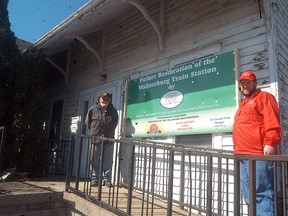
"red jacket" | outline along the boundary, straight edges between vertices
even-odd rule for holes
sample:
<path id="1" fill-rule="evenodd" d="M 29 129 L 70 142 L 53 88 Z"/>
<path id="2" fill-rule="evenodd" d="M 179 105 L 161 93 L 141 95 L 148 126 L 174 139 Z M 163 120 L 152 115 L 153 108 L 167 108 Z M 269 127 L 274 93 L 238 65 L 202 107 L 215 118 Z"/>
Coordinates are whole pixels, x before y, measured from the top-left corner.
<path id="1" fill-rule="evenodd" d="M 253 95 L 249 98 L 243 100 L 240 106 L 235 115 L 234 120 L 233 131 L 234 153 L 237 154 L 262 155 L 264 145 L 277 146 L 281 140 L 282 135 L 282 131 L 280 126 L 279 109 L 276 101 L 273 95 L 269 93 L 260 90 L 256 90 Z"/>

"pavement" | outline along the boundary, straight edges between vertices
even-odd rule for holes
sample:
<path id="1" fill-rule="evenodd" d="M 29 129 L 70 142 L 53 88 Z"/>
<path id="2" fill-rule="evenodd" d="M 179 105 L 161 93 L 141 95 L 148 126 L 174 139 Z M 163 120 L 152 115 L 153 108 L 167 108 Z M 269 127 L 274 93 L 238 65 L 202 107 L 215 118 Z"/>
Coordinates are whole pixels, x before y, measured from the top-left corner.
<path id="1" fill-rule="evenodd" d="M 50 177 L 48 178 L 34 179 L 30 179 L 26 178 L 18 179 L 13 178 L 9 179 L 9 178 L 4 181 L 0 181 L 0 196 L 7 195 L 28 194 L 38 193 L 57 192 L 64 192 L 65 190 L 65 178 L 63 177 Z"/>
<path id="2" fill-rule="evenodd" d="M 6 179 L 6 181 L 0 181 L 0 202 L 4 205 L 6 202 L 10 204 L 12 199 L 14 204 L 15 201 L 15 197 L 22 197 L 16 202 L 22 202 L 27 201 L 27 197 L 30 197 L 35 200 L 39 199 L 39 194 L 44 193 L 41 197 L 49 199 L 53 196 L 59 196 L 61 195 L 68 205 L 68 209 L 72 212 L 75 211 L 82 212 L 82 215 L 97 216 L 99 215 L 104 216 L 116 216 L 111 212 L 109 212 L 102 208 L 80 197 L 75 194 L 65 192 L 66 180 L 64 176 L 57 176 L 53 177 L 36 179 L 20 178 L 22 179 Z M 155 212 L 158 216 L 167 214 L 167 203 L 163 202 L 159 200 L 155 200 Z M 127 206 L 127 190 L 124 188 L 119 188 L 118 207 L 123 206 L 124 210 Z M 139 208 L 142 204 L 142 194 L 133 192 L 134 202 L 133 206 L 138 208 L 131 208 L 134 215 L 138 214 Z M 189 213 L 175 206 L 173 209 L 173 215 L 186 215 Z M 108 197 L 108 188 L 103 186 L 103 200 Z M 96 198 L 97 195 L 97 188 L 93 188 L 92 193 Z M 26 196 L 30 194 L 32 196 Z M 13 196 L 15 195 L 21 195 L 19 196 Z"/>
<path id="3" fill-rule="evenodd" d="M 38 207 L 37 212 L 39 213 L 33 214 L 29 211 L 29 215 L 51 215 L 63 215 L 63 200 L 66 204 L 65 211 L 70 213 L 68 215 L 107 216 L 116 216 L 116 215 L 74 194 L 65 192 L 65 183 L 66 185 L 65 177 L 49 177 L 51 178 L 31 179 L 26 178 L 18 179 L 7 179 L 0 181 L 0 215 L 24 215 L 28 215 L 27 211 L 22 210 L 21 214 L 19 212 L 19 208 L 25 206 L 29 209 L 32 207 L 34 210 Z M 57 201 L 58 204 L 54 204 L 54 209 L 44 209 L 40 209 L 44 202 L 46 206 L 48 202 Z"/>

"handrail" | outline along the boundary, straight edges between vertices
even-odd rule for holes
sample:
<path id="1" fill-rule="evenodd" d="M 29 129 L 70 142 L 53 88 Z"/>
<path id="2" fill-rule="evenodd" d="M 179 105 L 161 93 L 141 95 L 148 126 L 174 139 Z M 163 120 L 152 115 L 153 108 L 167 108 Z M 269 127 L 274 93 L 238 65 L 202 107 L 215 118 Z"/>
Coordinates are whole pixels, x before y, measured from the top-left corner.
<path id="1" fill-rule="evenodd" d="M 241 160 L 251 160 L 250 173 L 256 172 L 253 163 L 257 160 L 271 160 L 280 169 L 275 169 L 275 180 L 275 190 L 280 197 L 275 197 L 276 201 L 283 199 L 280 206 L 276 206 L 276 211 L 282 211 L 285 215 L 287 211 L 286 198 L 288 156 L 284 155 L 270 156 L 260 156 L 234 155 L 232 151 L 227 151 L 219 149 L 200 148 L 187 145 L 164 143 L 148 140 L 138 140 L 129 138 L 121 139 L 114 139 L 102 137 L 91 137 L 87 135 L 80 135 L 81 139 L 76 139 L 74 134 L 71 139 L 70 150 L 74 148 L 78 156 L 74 155 L 73 152 L 69 152 L 69 162 L 76 158 L 73 164 L 77 164 L 77 170 L 69 163 L 66 181 L 66 191 L 77 193 L 98 205 L 119 215 L 150 215 L 157 214 L 156 210 L 162 207 L 167 215 L 179 214 L 184 215 L 198 215 L 203 213 L 207 215 L 248 215 L 248 208 L 244 203 L 240 190 L 239 165 Z M 90 183 L 91 171 L 90 161 L 94 151 L 92 139 L 96 138 L 101 141 L 102 148 L 105 142 L 114 142 L 114 149 L 112 183 L 112 188 L 106 188 L 100 184 L 97 188 L 92 188 Z M 250 211 L 255 213 L 255 204 L 252 200 L 252 207 L 250 204 Z M 251 184 L 251 191 L 256 186 Z M 253 193 L 251 199 L 256 199 Z M 102 180 L 101 174 L 98 181 Z M 136 205 L 138 200 L 140 204 Z M 138 213 L 136 214 L 136 206 Z"/>

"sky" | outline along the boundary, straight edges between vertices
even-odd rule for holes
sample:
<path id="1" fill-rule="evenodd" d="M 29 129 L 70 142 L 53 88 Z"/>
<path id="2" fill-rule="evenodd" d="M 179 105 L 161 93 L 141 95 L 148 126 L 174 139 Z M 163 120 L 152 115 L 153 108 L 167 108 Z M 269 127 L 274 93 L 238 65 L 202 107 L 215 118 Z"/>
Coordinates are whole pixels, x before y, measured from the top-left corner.
<path id="1" fill-rule="evenodd" d="M 56 26 L 89 1 L 90 0 L 9 0 L 8 7 L 9 20 L 11 25 L 10 28 L 15 34 L 15 36 L 23 40 L 33 43 L 39 39 L 45 34 L 51 30 Z"/>

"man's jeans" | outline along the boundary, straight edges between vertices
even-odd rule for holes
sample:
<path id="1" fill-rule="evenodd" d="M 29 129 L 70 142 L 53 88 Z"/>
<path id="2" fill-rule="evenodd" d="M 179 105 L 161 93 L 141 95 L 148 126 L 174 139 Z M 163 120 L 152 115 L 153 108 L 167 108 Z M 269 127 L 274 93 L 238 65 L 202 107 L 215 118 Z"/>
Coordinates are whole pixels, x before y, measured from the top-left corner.
<path id="1" fill-rule="evenodd" d="M 111 181 L 112 166 L 113 156 L 113 150 L 114 146 L 113 143 L 109 142 L 103 144 L 103 169 L 102 167 L 103 175 L 102 180 L 107 180 Z M 92 180 L 94 180 L 98 181 L 99 179 L 100 160 L 101 152 L 101 144 L 94 144 L 94 151 L 92 167 Z"/>
<path id="2" fill-rule="evenodd" d="M 256 161 L 256 189 L 255 187 L 256 193 L 256 216 L 274 216 L 274 204 L 275 206 L 274 197 L 274 167 L 272 161 Z M 250 201 L 249 198 L 249 161 L 244 160 L 240 162 L 240 184 L 245 202 L 249 206 Z"/>

